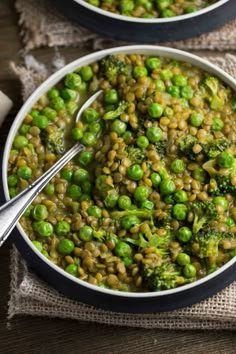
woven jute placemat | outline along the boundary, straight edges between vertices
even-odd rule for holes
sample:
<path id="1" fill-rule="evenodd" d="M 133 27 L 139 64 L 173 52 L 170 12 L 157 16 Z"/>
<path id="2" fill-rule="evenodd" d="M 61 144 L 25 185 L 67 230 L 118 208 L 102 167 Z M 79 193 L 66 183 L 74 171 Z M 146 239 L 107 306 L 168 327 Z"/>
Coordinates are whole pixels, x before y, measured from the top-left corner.
<path id="1" fill-rule="evenodd" d="M 112 46 L 117 45 L 117 42 L 101 37 L 79 26 L 73 24 L 56 10 L 47 0 L 16 0 L 15 4 L 16 8 L 20 15 L 19 23 L 21 27 L 21 33 L 26 49 L 31 49 L 42 46 L 75 46 L 82 47 L 86 46 L 96 49 L 100 49 Z M 170 43 L 165 43 L 165 45 L 181 49 L 192 50 L 202 50 L 206 49 L 211 50 L 227 51 L 236 49 L 236 19 L 222 27 L 211 32 L 192 39 Z"/>
<path id="2" fill-rule="evenodd" d="M 60 294 L 39 278 L 29 268 L 14 247 L 11 256 L 11 277 L 10 296 L 8 312 L 10 318 L 16 315 L 22 314 L 66 318 L 114 325 L 147 328 L 170 329 L 195 329 L 236 330 L 236 281 L 223 291 L 210 298 L 190 307 L 160 314 L 128 314 L 114 313 L 106 311 L 71 300 Z M 24 99 L 49 75 L 51 70 L 40 64 L 31 56 L 27 56 L 25 60 L 25 65 L 20 67 L 13 65 L 13 69 L 23 84 L 23 93 Z M 233 76 L 236 77 L 236 56 L 227 55 L 223 58 L 209 58 L 210 61 L 218 65 Z M 64 65 L 63 59 L 57 56 L 51 68 L 58 68 Z"/>

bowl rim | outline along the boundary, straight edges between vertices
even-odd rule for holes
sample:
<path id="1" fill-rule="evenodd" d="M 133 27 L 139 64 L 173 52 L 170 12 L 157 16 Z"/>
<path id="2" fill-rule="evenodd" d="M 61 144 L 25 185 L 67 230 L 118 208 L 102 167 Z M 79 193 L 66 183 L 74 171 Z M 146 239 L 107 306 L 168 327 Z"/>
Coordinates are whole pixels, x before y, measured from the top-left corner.
<path id="1" fill-rule="evenodd" d="M 108 55 L 121 53 L 128 54 L 136 53 L 171 58 L 189 63 L 218 77 L 236 92 L 236 80 L 223 70 L 205 59 L 184 51 L 172 48 L 150 45 L 131 45 L 111 48 L 95 52 L 81 57 L 68 64 L 52 75 L 38 87 L 26 101 L 21 108 L 15 118 L 9 131 L 3 153 L 2 170 L 3 191 L 6 199 L 10 199 L 8 190 L 7 181 L 8 162 L 9 154 L 12 145 L 13 139 L 22 121 L 39 98 L 64 77 L 68 73 L 78 69 L 80 67 L 87 65 L 99 60 Z M 36 255 L 52 269 L 77 284 L 94 291 L 118 297 L 135 298 L 149 298 L 166 296 L 196 288 L 202 284 L 216 277 L 230 267 L 236 262 L 236 257 L 232 258 L 231 260 L 214 272 L 192 283 L 181 286 L 173 289 L 154 292 L 141 292 L 137 293 L 131 292 L 123 292 L 115 290 L 103 288 L 90 284 L 71 275 L 61 268 L 53 263 L 40 253 L 33 244 L 19 223 L 16 224 L 17 228 L 21 236 Z"/>
<path id="2" fill-rule="evenodd" d="M 153 24 L 172 23 L 174 22 L 186 20 L 194 18 L 198 16 L 204 15 L 214 10 L 230 1 L 231 0 L 219 0 L 215 3 L 195 12 L 188 14 L 166 18 L 157 18 L 147 19 L 135 17 L 131 17 L 119 14 L 116 14 L 102 9 L 88 3 L 84 0 L 72 0 L 81 6 L 100 15 L 108 17 L 115 20 L 126 21 L 126 22 L 144 24 Z"/>

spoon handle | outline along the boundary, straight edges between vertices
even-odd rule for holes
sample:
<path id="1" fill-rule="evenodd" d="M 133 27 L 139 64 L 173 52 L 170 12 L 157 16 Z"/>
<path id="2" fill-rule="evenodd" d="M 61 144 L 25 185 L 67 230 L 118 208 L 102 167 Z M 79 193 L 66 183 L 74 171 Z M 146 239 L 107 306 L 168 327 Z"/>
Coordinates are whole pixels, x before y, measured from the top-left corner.
<path id="1" fill-rule="evenodd" d="M 47 184 L 69 161 L 81 151 L 85 149 L 83 145 L 76 144 L 69 150 L 49 169 L 40 177 L 27 188 L 15 197 L 0 207 L 0 246 L 3 244 L 21 216 L 24 212 L 26 208 L 30 205 L 33 200 Z"/>

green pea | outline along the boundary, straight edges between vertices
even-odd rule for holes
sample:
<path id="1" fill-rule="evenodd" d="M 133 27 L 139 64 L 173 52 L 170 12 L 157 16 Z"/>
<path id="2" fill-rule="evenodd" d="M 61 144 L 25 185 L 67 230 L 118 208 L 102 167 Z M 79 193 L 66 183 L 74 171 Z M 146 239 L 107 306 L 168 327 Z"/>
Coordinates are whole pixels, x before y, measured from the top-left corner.
<path id="1" fill-rule="evenodd" d="M 224 122 L 219 118 L 216 117 L 213 119 L 212 126 L 211 126 L 214 131 L 220 131 L 222 130 L 224 126 Z"/>
<path id="2" fill-rule="evenodd" d="M 99 116 L 99 114 L 97 110 L 93 108 L 89 107 L 90 108 L 85 109 L 83 113 L 83 117 L 86 123 L 91 123 L 98 120 Z"/>
<path id="3" fill-rule="evenodd" d="M 195 269 L 194 265 L 190 264 L 186 264 L 183 271 L 185 277 L 188 278 L 192 278 L 196 276 L 196 267 Z"/>
<path id="4" fill-rule="evenodd" d="M 171 0 L 156 0 L 156 3 L 159 10 L 163 10 L 167 8 L 171 5 L 173 1 Z"/>
<path id="5" fill-rule="evenodd" d="M 133 0 L 121 0 L 119 5 L 121 13 L 125 15 L 129 14 L 132 10 L 133 11 L 135 5 Z"/>
<path id="6" fill-rule="evenodd" d="M 141 167 L 141 166 L 137 164 L 133 164 L 135 165 L 130 166 L 127 171 L 127 174 L 130 179 L 136 181 L 141 180 L 144 174 L 144 172 Z"/>
<path id="7" fill-rule="evenodd" d="M 55 233 L 59 236 L 65 236 L 70 232 L 71 228 L 70 224 L 66 221 L 64 220 L 62 220 L 58 222 L 55 227 Z"/>
<path id="8" fill-rule="evenodd" d="M 188 227 L 184 226 L 180 228 L 179 228 L 177 232 L 177 238 L 180 242 L 185 243 L 189 242 L 191 240 L 192 236 L 192 232 Z"/>
<path id="9" fill-rule="evenodd" d="M 97 189 L 101 192 L 107 192 L 110 188 L 108 184 L 107 183 L 107 175 L 103 174 L 101 175 L 99 175 L 96 179 L 96 180 L 95 184 Z"/>
<path id="10" fill-rule="evenodd" d="M 40 221 L 36 221 L 32 224 L 33 228 L 40 236 L 45 237 L 50 237 L 53 233 L 53 227 L 51 223 L 41 220 Z"/>
<path id="11" fill-rule="evenodd" d="M 129 257 L 132 253 L 132 249 L 130 245 L 122 241 L 121 241 L 117 242 L 117 243 L 115 247 L 115 251 L 114 249 L 116 255 L 120 257 Z"/>
<path id="12" fill-rule="evenodd" d="M 123 195 L 121 196 L 120 196 L 118 200 L 118 204 L 119 208 L 125 210 L 130 209 L 132 203 L 130 197 L 126 196 L 127 195 Z"/>
<path id="13" fill-rule="evenodd" d="M 226 224 L 229 228 L 235 225 L 235 224 L 234 220 L 230 217 L 228 217 L 226 221 Z"/>
<path id="14" fill-rule="evenodd" d="M 21 149 L 27 146 L 28 144 L 28 139 L 26 137 L 22 135 L 17 135 L 19 136 L 16 136 L 13 143 L 13 147 L 16 149 Z"/>
<path id="15" fill-rule="evenodd" d="M 152 172 L 150 176 L 150 178 L 152 182 L 152 186 L 155 187 L 159 186 L 159 185 L 161 182 L 161 178 L 159 174 L 155 172 Z"/>
<path id="16" fill-rule="evenodd" d="M 49 124 L 49 121 L 47 117 L 43 115 L 40 115 L 36 117 L 32 120 L 34 121 L 31 123 L 41 129 L 45 129 Z"/>
<path id="17" fill-rule="evenodd" d="M 57 248 L 60 254 L 61 253 L 63 255 L 67 255 L 71 254 L 74 250 L 75 246 L 73 241 L 69 239 L 63 238 L 65 239 L 61 239 L 58 244 Z"/>
<path id="18" fill-rule="evenodd" d="M 8 186 L 11 187 L 15 187 L 17 185 L 18 181 L 18 179 L 16 175 L 9 175 L 7 180 L 8 182 Z"/>
<path id="19" fill-rule="evenodd" d="M 69 264 L 65 269 L 67 273 L 68 273 L 74 276 L 77 276 L 78 272 L 78 266 L 75 264 Z"/>
<path id="20" fill-rule="evenodd" d="M 134 193 L 134 197 L 136 201 L 141 202 L 147 199 L 149 195 L 150 191 L 149 193 L 149 188 L 145 186 L 139 186 L 135 189 Z"/>
<path id="21" fill-rule="evenodd" d="M 86 132 L 83 134 L 82 143 L 87 146 L 91 146 L 95 145 L 95 144 L 97 140 L 96 135 L 90 132 Z"/>
<path id="22" fill-rule="evenodd" d="M 69 186 L 68 186 L 67 190 L 67 194 L 71 199 L 76 200 L 80 197 L 82 193 L 81 188 L 80 186 L 73 184 Z"/>
<path id="23" fill-rule="evenodd" d="M 137 79 L 141 77 L 146 77 L 148 75 L 148 71 L 147 71 L 146 67 L 142 66 L 135 66 L 133 70 L 133 75 L 135 79 Z"/>
<path id="24" fill-rule="evenodd" d="M 111 191 L 110 190 L 110 194 L 109 192 L 104 200 L 104 203 L 106 207 L 110 209 L 110 208 L 114 208 L 116 205 L 119 198 L 119 197 L 118 193 L 115 190 Z"/>
<path id="25" fill-rule="evenodd" d="M 186 192 L 187 191 L 181 190 L 177 191 L 176 191 L 174 195 L 174 200 L 179 203 L 183 203 L 187 201 L 188 200 L 188 196 Z"/>
<path id="26" fill-rule="evenodd" d="M 69 182 L 72 180 L 73 172 L 72 170 L 65 168 L 67 169 L 63 169 L 60 173 L 62 178 Z"/>
<path id="27" fill-rule="evenodd" d="M 88 130 L 96 135 L 101 132 L 102 128 L 103 128 L 102 123 L 97 122 L 93 122 L 89 124 L 88 129 Z"/>
<path id="28" fill-rule="evenodd" d="M 162 115 L 164 110 L 163 106 L 157 103 L 151 103 L 148 107 L 148 111 L 149 115 L 153 118 L 160 118 Z"/>
<path id="29" fill-rule="evenodd" d="M 163 179 L 165 180 L 161 181 L 160 186 L 160 192 L 165 195 L 171 194 L 175 191 L 176 187 L 174 182 L 172 180 L 168 179 Z"/>
<path id="30" fill-rule="evenodd" d="M 139 136 L 138 138 L 137 136 L 136 142 L 137 146 L 143 149 L 146 149 L 148 147 L 149 143 L 148 139 L 146 138 L 148 137 L 143 136 Z"/>
<path id="31" fill-rule="evenodd" d="M 48 216 L 48 211 L 46 206 L 42 204 L 39 204 L 35 206 L 34 207 L 31 212 L 32 217 L 36 220 L 45 220 Z"/>
<path id="32" fill-rule="evenodd" d="M 77 92 L 74 90 L 72 90 L 68 88 L 65 88 L 61 90 L 60 94 L 64 101 L 67 102 L 71 101 L 76 100 L 77 96 Z"/>
<path id="33" fill-rule="evenodd" d="M 42 252 L 43 251 L 43 247 L 42 243 L 36 240 L 33 240 L 32 242 L 34 245 L 38 250 L 38 251 Z"/>
<path id="34" fill-rule="evenodd" d="M 192 13 L 197 11 L 198 10 L 197 7 L 193 6 L 189 6 L 185 8 L 185 13 Z"/>
<path id="35" fill-rule="evenodd" d="M 112 122 L 111 127 L 111 131 L 115 131 L 118 135 L 120 135 L 124 134 L 127 128 L 127 124 L 119 119 L 116 119 Z"/>
<path id="36" fill-rule="evenodd" d="M 86 225 L 82 227 L 79 232 L 79 237 L 82 241 L 87 242 L 92 240 L 93 236 L 93 231 L 92 227 L 91 227 L 87 225 Z"/>
<path id="37" fill-rule="evenodd" d="M 14 198 L 17 194 L 17 189 L 14 187 L 10 187 L 9 190 L 9 194 L 10 198 Z"/>
<path id="38" fill-rule="evenodd" d="M 221 153 L 217 156 L 217 162 L 220 167 L 227 168 L 231 168 L 233 166 L 234 162 L 234 157 L 230 152 L 226 151 L 225 151 Z"/>
<path id="39" fill-rule="evenodd" d="M 82 168 L 80 168 L 76 170 L 73 174 L 73 182 L 80 185 L 81 183 L 82 185 L 82 182 L 89 180 L 89 172 L 86 170 Z"/>
<path id="40" fill-rule="evenodd" d="M 91 200 L 91 196 L 87 194 L 84 193 L 80 195 L 82 196 L 79 197 L 79 202 L 86 201 L 90 201 Z"/>
<path id="41" fill-rule="evenodd" d="M 115 104 L 119 102 L 119 96 L 117 90 L 113 89 L 109 89 L 111 90 L 106 91 L 104 97 L 104 99 L 105 103 L 110 104 Z"/>
<path id="42" fill-rule="evenodd" d="M 184 253 L 179 253 L 176 259 L 177 264 L 181 265 L 179 266 L 184 266 L 188 264 L 190 264 L 190 256 L 188 254 Z"/>
<path id="43" fill-rule="evenodd" d="M 202 183 L 204 183 L 206 179 L 207 176 L 205 171 L 201 168 L 197 168 L 193 171 L 192 175 L 193 173 L 193 178 L 198 181 Z"/>
<path id="44" fill-rule="evenodd" d="M 146 58 L 145 64 L 148 70 L 152 71 L 156 69 L 161 67 L 161 60 L 159 58 L 155 57 L 151 57 L 147 59 Z"/>
<path id="45" fill-rule="evenodd" d="M 57 112 L 58 112 L 65 109 L 65 103 L 63 99 L 64 98 L 58 97 L 54 98 L 50 101 L 50 103 L 51 107 Z"/>
<path id="46" fill-rule="evenodd" d="M 130 257 L 123 257 L 123 260 L 125 267 L 130 267 L 133 263 L 133 259 Z"/>
<path id="47" fill-rule="evenodd" d="M 58 89 L 54 88 L 52 88 L 52 89 L 48 91 L 47 95 L 50 100 L 56 98 L 57 96 L 58 98 L 60 94 Z M 31 112 L 31 116 L 34 118 L 36 115 L 36 113 L 33 117 L 32 113 Z M 37 116 L 38 114 L 39 116 L 39 111 L 38 113 Z"/>
<path id="48" fill-rule="evenodd" d="M 154 80 L 155 85 L 156 89 L 157 90 L 161 92 L 164 92 L 166 88 L 165 85 L 165 83 L 161 80 Z"/>
<path id="49" fill-rule="evenodd" d="M 93 153 L 90 151 L 83 151 L 79 153 L 78 161 L 81 165 L 85 167 L 89 165 L 92 162 L 93 158 Z"/>
<path id="50" fill-rule="evenodd" d="M 49 196 L 50 196 L 54 195 L 55 191 L 55 187 L 54 184 L 50 183 L 44 188 L 44 193 Z"/>
<path id="51" fill-rule="evenodd" d="M 19 130 L 19 133 L 23 135 L 26 135 L 29 131 L 31 126 L 27 124 L 22 124 L 22 125 Z"/>
<path id="52" fill-rule="evenodd" d="M 162 12 L 162 17 L 164 18 L 175 17 L 176 16 L 174 12 L 172 10 L 168 9 L 164 9 Z"/>
<path id="53" fill-rule="evenodd" d="M 126 131 L 122 136 L 124 141 L 126 142 L 124 143 L 130 143 L 132 141 L 132 137 L 133 135 L 131 131 Z"/>
<path id="54" fill-rule="evenodd" d="M 229 204 L 226 198 L 225 198 L 221 196 L 218 196 L 213 198 L 213 202 L 216 206 L 220 206 L 225 210 L 227 210 L 229 205 Z"/>
<path id="55" fill-rule="evenodd" d="M 154 209 L 154 203 L 152 201 L 146 200 L 144 202 L 143 200 L 140 204 L 141 209 L 145 209 L 152 210 Z"/>
<path id="56" fill-rule="evenodd" d="M 185 164 L 182 159 L 177 159 L 173 161 L 170 166 L 171 171 L 177 174 L 180 174 L 184 172 L 185 168 Z"/>
<path id="57" fill-rule="evenodd" d="M 26 166 L 22 166 L 20 167 L 19 167 L 17 171 L 17 176 L 20 178 L 24 178 L 22 179 L 29 180 L 31 178 L 32 174 L 32 169 L 30 167 Z"/>
<path id="58" fill-rule="evenodd" d="M 177 86 L 169 86 L 167 89 L 167 91 L 172 97 L 179 98 L 180 96 L 180 88 Z"/>
<path id="59" fill-rule="evenodd" d="M 96 218 L 101 218 L 102 216 L 102 211 L 98 206 L 94 205 L 90 206 L 87 210 L 88 215 L 91 216 L 95 217 Z"/>
<path id="60" fill-rule="evenodd" d="M 80 75 L 76 73 L 70 73 L 68 74 L 67 74 L 64 81 L 66 86 L 71 89 L 75 90 L 79 88 L 81 86 L 82 80 Z"/>
<path id="61" fill-rule="evenodd" d="M 83 66 L 79 72 L 80 76 L 81 76 L 83 81 L 90 81 L 93 77 L 94 73 L 93 75 L 93 71 L 91 67 L 92 66 L 84 66 L 84 68 Z"/>
<path id="62" fill-rule="evenodd" d="M 183 87 L 187 85 L 187 79 L 184 75 L 178 74 L 179 75 L 174 75 L 172 79 L 173 84 L 179 87 Z"/>
<path id="63" fill-rule="evenodd" d="M 134 215 L 127 215 L 129 216 L 124 216 L 121 220 L 121 227 L 125 230 L 129 230 L 134 226 L 140 224 L 140 220 Z"/>
<path id="64" fill-rule="evenodd" d="M 187 216 L 187 213 L 188 209 L 186 205 L 182 204 L 175 204 L 172 211 L 173 216 L 176 220 L 181 221 L 185 220 Z"/>
<path id="65" fill-rule="evenodd" d="M 49 107 L 45 107 L 42 111 L 42 115 L 47 117 L 50 120 L 54 120 L 57 116 L 57 112 L 51 108 Z"/>
<path id="66" fill-rule="evenodd" d="M 185 86 L 181 88 L 181 96 L 184 98 L 188 100 L 192 98 L 194 94 L 194 92 L 192 88 L 190 87 L 192 86 Z"/>
<path id="67" fill-rule="evenodd" d="M 163 81 L 170 80 L 173 76 L 173 74 L 171 70 L 169 69 L 163 69 L 160 73 L 160 77 Z"/>
<path id="68" fill-rule="evenodd" d="M 204 116 L 200 113 L 199 112 L 195 112 L 191 114 L 190 119 L 190 124 L 195 127 L 200 127 L 202 124 L 204 120 Z"/>
<path id="69" fill-rule="evenodd" d="M 159 127 L 148 127 L 146 131 L 146 135 L 148 139 L 151 143 L 155 143 L 160 141 L 161 140 L 163 136 L 163 132 L 162 131 Z"/>

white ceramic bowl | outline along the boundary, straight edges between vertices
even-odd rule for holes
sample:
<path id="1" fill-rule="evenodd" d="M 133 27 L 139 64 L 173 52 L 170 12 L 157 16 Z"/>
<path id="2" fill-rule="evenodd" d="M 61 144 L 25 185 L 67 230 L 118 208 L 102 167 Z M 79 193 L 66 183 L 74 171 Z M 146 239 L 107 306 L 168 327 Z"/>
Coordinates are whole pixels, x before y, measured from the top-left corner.
<path id="1" fill-rule="evenodd" d="M 70 296 L 82 301 L 111 310 L 133 312 L 148 312 L 168 310 L 188 305 L 201 300 L 223 288 L 235 279 L 236 261 L 236 256 L 215 272 L 193 283 L 182 286 L 174 289 L 157 292 L 143 292 L 139 293 L 121 292 L 97 287 L 72 276 L 51 262 L 40 253 L 33 245 L 18 222 L 17 227 L 19 233 L 13 238 L 16 245 L 22 254 L 33 268 L 45 279 L 57 289 Z M 133 46 L 119 47 L 96 52 L 81 58 L 67 65 L 47 79 L 29 98 L 25 103 L 17 115 L 13 123 L 8 136 L 4 151 L 2 167 L 2 176 L 4 193 L 7 200 L 9 200 L 9 196 L 7 182 L 7 170 L 9 154 L 14 138 L 22 121 L 40 97 L 63 78 L 67 74 L 83 66 L 100 60 L 104 57 L 111 54 L 122 53 L 127 54 L 136 53 L 170 58 L 187 62 L 218 77 L 236 92 L 236 80 L 219 68 L 205 60 L 189 53 L 169 48 L 146 45 L 137 45 Z"/>

